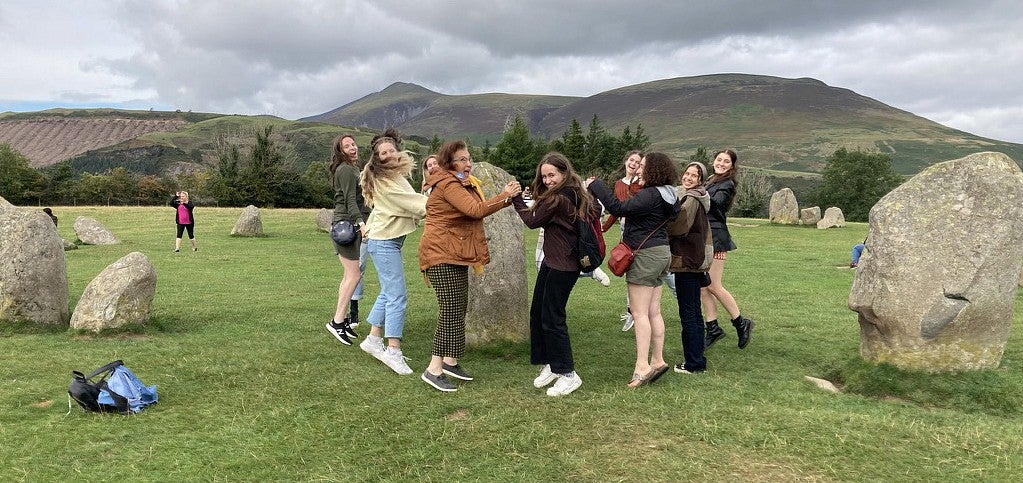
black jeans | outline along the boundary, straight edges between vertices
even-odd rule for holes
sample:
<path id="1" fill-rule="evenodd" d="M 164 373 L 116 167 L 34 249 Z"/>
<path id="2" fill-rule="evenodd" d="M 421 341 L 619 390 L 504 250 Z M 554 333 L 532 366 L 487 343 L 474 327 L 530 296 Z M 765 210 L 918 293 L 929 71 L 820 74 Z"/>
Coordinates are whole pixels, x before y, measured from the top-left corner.
<path id="1" fill-rule="evenodd" d="M 704 356 L 705 344 L 704 324 L 701 309 L 700 289 L 704 274 L 699 272 L 674 272 L 676 294 L 679 306 L 679 314 L 681 321 L 681 339 L 683 350 L 685 369 L 692 372 L 706 370 L 706 361 Z"/>
<path id="2" fill-rule="evenodd" d="M 553 269 L 542 262 L 536 281 L 530 311 L 531 363 L 535 365 L 550 364 L 552 373 L 564 374 L 574 371 L 574 365 L 566 320 L 566 309 L 569 296 L 579 276 L 578 271 L 566 272 Z"/>

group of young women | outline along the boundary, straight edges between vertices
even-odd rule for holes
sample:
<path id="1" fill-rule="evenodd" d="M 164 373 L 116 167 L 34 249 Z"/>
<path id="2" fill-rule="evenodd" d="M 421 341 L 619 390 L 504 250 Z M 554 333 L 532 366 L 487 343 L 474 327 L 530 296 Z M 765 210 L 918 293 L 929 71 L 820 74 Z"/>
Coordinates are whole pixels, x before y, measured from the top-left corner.
<path id="1" fill-rule="evenodd" d="M 364 239 L 379 276 L 381 290 L 367 319 L 372 329 L 359 346 L 399 374 L 412 374 L 400 347 L 407 303 L 406 286 L 401 252 L 405 237 L 426 220 L 418 251 L 420 269 L 437 296 L 439 312 L 430 361 L 420 378 L 433 388 L 446 392 L 458 390 L 448 377 L 470 382 L 474 378 L 457 362 L 464 354 L 469 267 L 479 274 L 490 260 L 482 219 L 511 205 L 528 228 L 544 230 L 545 240 L 530 310 L 531 363 L 541 367 L 533 385 L 551 396 L 568 395 L 583 383 L 575 368 L 567 325 L 566 304 L 579 276 L 575 219 L 601 214 L 601 205 L 613 216 L 604 225 L 605 232 L 617 219 L 622 221 L 622 238 L 637 254 L 625 277 L 627 284 L 627 324 L 635 326 L 636 360 L 628 387 L 653 383 L 671 367 L 663 358 L 665 328 L 661 308 L 662 285 L 671 272 L 682 321 L 683 362 L 674 366 L 677 373 L 697 373 L 706 370 L 704 350 L 725 335 L 716 320 L 718 301 L 726 308 L 739 335 L 739 348 L 748 345 L 753 322 L 740 315 L 736 301 L 720 283 L 727 251 L 735 249 L 727 230 L 725 215 L 735 194 L 737 156 L 731 149 L 715 154 L 714 173 L 708 182 L 704 165 L 690 162 L 680 177 L 673 161 L 664 153 L 629 153 L 624 160 L 627 180 L 624 189 L 612 188 L 593 178 L 583 181 L 563 154 L 550 152 L 541 160 L 531 185 L 532 204 L 526 204 L 518 181 L 510 180 L 499 194 L 488 199 L 471 173 L 472 159 L 464 142 L 451 141 L 424 161 L 424 181 L 418 192 L 407 181 L 413 165 L 394 130 L 372 138 L 370 160 L 360 169 L 355 139 L 347 134 L 335 140 L 331 173 L 335 196 L 334 223 L 345 219 L 360 228 L 354 243 L 334 246 L 344 270 L 334 317 L 326 328 L 346 346 L 355 338 L 352 313 L 345 314 L 360 277 L 359 247 Z M 708 320 L 702 328 L 701 304 Z M 367 218 L 360 202 L 371 209 Z"/>

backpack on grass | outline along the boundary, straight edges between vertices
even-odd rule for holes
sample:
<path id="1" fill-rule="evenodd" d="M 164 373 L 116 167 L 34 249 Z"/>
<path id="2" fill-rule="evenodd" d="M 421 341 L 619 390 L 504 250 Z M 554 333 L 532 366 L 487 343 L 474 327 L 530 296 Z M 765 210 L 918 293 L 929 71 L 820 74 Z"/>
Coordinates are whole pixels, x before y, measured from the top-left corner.
<path id="1" fill-rule="evenodd" d="M 99 368 L 87 375 L 77 371 L 71 371 L 72 379 L 68 387 L 69 398 L 74 399 L 84 410 L 98 412 L 112 412 L 124 414 L 130 414 L 139 412 L 148 406 L 157 402 L 156 386 L 145 386 L 119 359 Z"/>

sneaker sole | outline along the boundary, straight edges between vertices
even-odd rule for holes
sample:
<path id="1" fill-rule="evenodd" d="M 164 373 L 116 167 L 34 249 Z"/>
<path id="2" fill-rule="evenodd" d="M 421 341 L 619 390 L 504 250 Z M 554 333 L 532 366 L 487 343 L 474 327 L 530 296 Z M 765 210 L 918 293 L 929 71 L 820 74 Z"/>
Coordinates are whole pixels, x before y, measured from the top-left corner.
<path id="1" fill-rule="evenodd" d="M 346 340 L 330 326 L 329 322 L 326 326 L 327 330 L 338 340 L 345 345 L 349 346 L 353 345 L 351 340 Z"/>
<path id="2" fill-rule="evenodd" d="M 445 392 L 455 392 L 458 388 L 443 388 L 437 385 L 426 377 L 425 373 L 421 375 L 421 380 L 422 380 L 432 387 L 440 391 Z"/>
<path id="3" fill-rule="evenodd" d="M 445 369 L 442 369 L 442 373 L 448 376 L 464 381 L 472 381 L 475 379 L 471 376 L 467 376 L 459 375 L 453 372 L 449 371 Z"/>
<path id="4" fill-rule="evenodd" d="M 557 374 L 552 373 L 548 378 L 541 380 L 538 378 L 533 380 L 533 384 L 535 388 L 543 388 L 547 386 L 553 382 L 557 379 Z"/>
<path id="5" fill-rule="evenodd" d="M 553 387 L 548 389 L 547 395 L 551 397 L 556 397 L 568 395 L 570 394 L 580 387 L 581 387 L 582 383 L 580 382 L 579 384 L 571 388 L 566 391 L 559 391 L 555 392 Z"/>

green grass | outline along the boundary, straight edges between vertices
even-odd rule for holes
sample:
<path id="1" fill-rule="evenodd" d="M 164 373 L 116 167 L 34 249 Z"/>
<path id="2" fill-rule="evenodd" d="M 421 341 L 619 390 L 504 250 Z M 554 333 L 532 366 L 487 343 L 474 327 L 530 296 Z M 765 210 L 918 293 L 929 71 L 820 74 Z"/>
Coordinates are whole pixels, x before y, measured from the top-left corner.
<path id="1" fill-rule="evenodd" d="M 867 233 L 863 223 L 832 230 L 767 225 L 763 220 L 733 219 L 732 231 L 740 250 L 730 256 L 724 282 L 757 325 L 750 347 L 738 351 L 733 332 L 709 352 L 709 372 L 698 376 L 670 374 L 653 386 L 627 390 L 634 354 L 633 334 L 619 331 L 624 285 L 617 277 L 609 289 L 581 279 L 568 306 L 575 361 L 585 385 L 571 396 L 552 400 L 529 384 L 538 369 L 529 365 L 527 343 L 501 343 L 469 350 L 462 363 L 478 377 L 452 394 L 437 393 L 413 376 L 399 376 L 355 347 L 343 347 L 322 328 L 333 311 L 341 268 L 324 233 L 315 230 L 313 210 L 262 210 L 265 238 L 229 237 L 241 209 L 196 209 L 199 252 L 172 253 L 174 228 L 170 208 L 55 207 L 63 237 L 74 238 L 71 228 L 75 216 L 94 216 L 121 237 L 121 245 L 82 248 L 66 253 L 72 304 L 101 269 L 133 250 L 149 255 L 159 274 L 152 323 L 141 331 L 96 337 L 62 331 L 0 330 L 0 478 L 15 481 L 106 480 L 322 481 L 411 480 L 444 481 L 1010 481 L 1023 472 L 1023 377 L 1019 302 L 1012 334 L 1000 369 L 966 374 L 922 375 L 859 362 L 857 315 L 846 308 L 853 272 L 845 268 L 851 247 Z M 89 370 L 119 357 L 148 384 L 157 384 L 161 403 L 133 417 L 89 414 L 75 407 L 68 416 L 66 390 L 70 369 Z M 421 371 L 428 360 L 437 303 L 414 267 L 418 233 L 405 244 L 410 305 L 403 346 L 414 370 Z M 665 297 L 669 360 L 680 359 L 677 306 Z M 806 374 L 846 383 L 846 395 L 824 393 L 803 380 Z M 370 267 L 363 313 L 367 313 L 379 286 Z M 530 262 L 536 233 L 527 232 L 527 258 Z"/>

